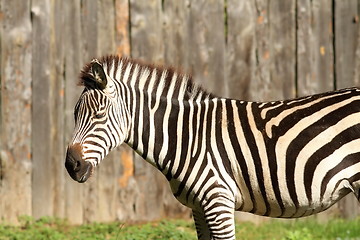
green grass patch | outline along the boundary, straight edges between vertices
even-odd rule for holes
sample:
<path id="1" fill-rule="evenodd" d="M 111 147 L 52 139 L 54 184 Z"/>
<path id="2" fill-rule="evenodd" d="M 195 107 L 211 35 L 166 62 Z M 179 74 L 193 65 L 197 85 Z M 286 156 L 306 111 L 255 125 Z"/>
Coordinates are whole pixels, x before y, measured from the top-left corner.
<path id="1" fill-rule="evenodd" d="M 97 223 L 85 224 L 78 226 L 74 226 L 70 224 L 65 220 L 47 217 L 36 220 L 30 217 L 21 217 L 19 226 L 0 224 L 0 240 L 63 240 L 67 239 L 82 240 L 141 240 L 145 239 L 150 240 L 196 240 L 196 232 L 192 220 L 165 220 L 141 224 L 126 224 L 117 222 L 107 223 Z M 320 239 L 351 240 L 360 239 L 360 218 L 352 220 L 335 219 L 322 224 L 310 219 L 306 220 L 288 221 L 271 221 L 258 225 L 248 222 L 237 223 L 236 230 L 236 235 L 237 239 L 252 240 L 307 240 Z"/>
<path id="2" fill-rule="evenodd" d="M 313 219 L 304 220 L 302 219 L 294 221 L 278 221 L 276 220 L 264 223 L 258 226 L 252 223 L 244 222 L 246 223 L 237 224 L 236 231 L 236 235 L 238 239 L 251 240 L 278 240 L 276 239 L 285 240 L 312 240 L 316 239 L 353 240 L 357 239 L 360 240 L 360 218 L 352 220 L 347 220 L 337 219 L 331 220 L 325 223 L 320 223 Z"/>

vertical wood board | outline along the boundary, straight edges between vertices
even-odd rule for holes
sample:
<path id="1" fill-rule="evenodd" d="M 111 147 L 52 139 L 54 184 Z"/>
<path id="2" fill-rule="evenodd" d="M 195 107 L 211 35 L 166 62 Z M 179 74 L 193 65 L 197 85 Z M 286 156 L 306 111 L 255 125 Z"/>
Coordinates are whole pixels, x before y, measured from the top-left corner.
<path id="1" fill-rule="evenodd" d="M 32 58 L 34 62 L 38 62 L 43 64 L 34 64 L 32 70 L 32 88 L 33 96 L 32 100 L 33 104 L 32 109 L 32 129 L 34 134 L 32 134 L 32 155 L 33 159 L 32 163 L 33 167 L 32 182 L 32 206 L 33 216 L 37 218 L 48 215 L 52 215 L 53 211 L 54 188 L 52 152 L 52 107 L 52 96 L 53 90 L 51 86 L 52 82 L 51 78 L 53 75 L 51 71 L 52 65 L 50 56 L 51 44 L 51 27 L 50 25 L 51 21 L 50 2 L 46 2 L 39 0 L 35 0 L 31 2 L 32 16 L 32 28 L 33 32 L 32 45 L 33 49 Z"/>
<path id="2" fill-rule="evenodd" d="M 318 0 L 316 1 L 298 1 L 297 12 L 297 24 L 298 28 L 297 35 L 297 92 L 298 96 L 308 95 L 325 91 L 329 91 L 334 89 L 333 74 L 333 44 L 332 19 L 332 2 L 329 0 Z"/>
<path id="3" fill-rule="evenodd" d="M 334 17 L 335 25 L 334 39 L 335 45 L 335 70 L 336 88 L 344 88 L 354 86 L 359 86 L 360 80 L 360 76 L 356 74 L 357 51 L 360 43 L 358 38 L 360 31 L 359 14 L 360 16 L 360 2 L 356 0 L 338 1 L 335 1 Z M 348 218 L 354 218 L 360 214 L 359 202 L 353 194 L 348 195 L 339 204 L 342 216 Z"/>
<path id="4" fill-rule="evenodd" d="M 130 16 L 131 34 L 130 38 L 131 44 L 131 56 L 135 58 L 139 58 L 148 61 L 156 63 L 163 63 L 163 44 L 161 40 L 162 38 L 162 27 L 161 0 L 130 0 Z"/>
<path id="5" fill-rule="evenodd" d="M 0 63 L 1 69 L 1 120 L 1 145 L 0 154 L 1 162 L 0 194 L 1 198 L 0 205 L 0 218 L 8 222 L 17 222 L 17 217 L 24 214 L 31 215 L 31 176 L 32 172 L 31 159 L 31 112 L 32 96 L 31 87 L 32 77 L 31 73 L 32 65 L 32 40 L 31 42 L 32 31 L 30 17 L 30 1 L 3 1 L 0 2 L 1 10 L 1 37 L 0 35 L 1 53 Z"/>
<path id="6" fill-rule="evenodd" d="M 96 1 L 88 0 L 63 1 L 29 0 L 0 0 L 0 219 L 9 222 L 16 222 L 19 215 L 31 215 L 37 218 L 46 215 L 66 217 L 73 223 L 121 220 L 154 220 L 166 216 L 180 216 L 189 215 L 189 210 L 178 203 L 172 195 L 168 183 L 159 171 L 148 164 L 127 147 L 121 147 L 111 153 L 95 171 L 94 175 L 85 185 L 74 182 L 68 175 L 64 166 L 66 146 L 71 138 L 74 126 L 73 109 L 83 87 L 76 87 L 79 73 L 84 64 L 93 58 L 108 54 L 125 54 L 148 62 L 175 66 L 194 75 L 195 82 L 217 95 L 255 101 L 282 99 L 322 92 L 338 88 L 358 86 L 360 82 L 360 35 L 359 18 L 360 4 L 358 0 L 292 0 L 281 2 L 266 0 L 225 1 L 115 0 Z M 355 198 L 351 195 L 317 218 L 328 218 L 332 212 L 347 217 L 353 217 L 359 214 Z M 259 223 L 264 219 L 250 217 Z M 250 219 L 242 214 L 241 219 Z"/>
<path id="7" fill-rule="evenodd" d="M 81 38 L 82 36 L 80 12 L 81 7 L 80 0 L 76 0 L 64 5 L 64 29 L 63 33 L 66 37 L 63 43 L 66 50 L 64 62 L 65 68 L 65 80 L 64 87 L 65 91 L 64 106 L 64 139 L 66 145 L 71 139 L 74 126 L 74 119 L 73 110 L 76 102 L 81 92 L 76 86 L 78 79 L 78 75 L 83 63 L 81 48 Z M 84 187 L 71 179 L 64 168 L 63 173 L 65 176 L 65 193 L 64 197 L 65 205 L 65 215 L 72 223 L 81 224 L 84 218 L 83 208 L 84 202 Z M 65 160 L 65 156 L 63 156 L 64 162 Z"/>
<path id="8" fill-rule="evenodd" d="M 52 153 L 51 160 L 53 163 L 52 169 L 54 181 L 54 204 L 53 215 L 61 218 L 65 218 L 65 203 L 64 199 L 65 191 L 65 179 L 64 170 L 65 149 L 64 136 L 64 123 L 65 85 L 65 48 L 63 44 L 66 36 L 63 35 L 65 21 L 64 16 L 64 5 L 67 4 L 63 1 L 53 1 L 51 5 L 51 47 L 50 56 L 52 64 L 52 90 L 53 94 L 52 107 L 52 128 L 51 132 L 52 136 Z"/>
<path id="9" fill-rule="evenodd" d="M 256 61 L 255 54 L 256 56 L 255 33 L 256 25 L 261 23 L 264 20 L 260 17 L 256 19 L 255 6 L 251 1 L 244 1 L 240 2 L 235 0 L 228 0 L 226 8 L 227 18 L 227 35 L 226 37 L 227 41 L 226 46 L 225 79 L 227 88 L 226 95 L 232 98 L 250 100 L 250 85 L 255 76 L 254 74 L 256 67 Z"/>
<path id="10" fill-rule="evenodd" d="M 358 34 L 360 30 L 359 15 L 359 7 L 360 3 L 356 0 L 351 0 L 341 1 L 337 0 L 339 1 L 335 1 L 335 8 L 334 15 L 335 25 L 335 40 L 334 38 L 335 46 L 335 60 L 336 88 L 343 88 L 351 86 L 355 83 L 359 83 L 359 79 L 354 79 L 355 68 L 356 58 L 356 51 L 358 43 Z"/>
<path id="11" fill-rule="evenodd" d="M 206 87 L 207 90 L 220 96 L 225 95 L 226 91 L 224 83 L 225 74 L 224 69 L 225 59 L 225 43 L 224 6 L 224 2 L 215 0 L 200 0 L 198 1 L 192 1 L 191 3 L 187 36 L 190 38 L 188 48 L 189 52 L 188 56 L 191 69 L 199 83 Z"/>

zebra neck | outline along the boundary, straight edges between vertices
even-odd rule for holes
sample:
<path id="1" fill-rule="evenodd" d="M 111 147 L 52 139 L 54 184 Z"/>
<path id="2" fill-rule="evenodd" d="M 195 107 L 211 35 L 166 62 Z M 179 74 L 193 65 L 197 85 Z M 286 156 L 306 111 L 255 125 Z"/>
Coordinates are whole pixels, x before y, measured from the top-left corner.
<path id="1" fill-rule="evenodd" d="M 180 159 L 184 160 L 190 158 L 190 143 L 193 142 L 196 134 L 193 130 L 197 128 L 197 119 L 195 115 L 195 111 L 200 114 L 201 109 L 211 100 L 196 101 L 192 100 L 182 100 L 171 98 L 167 98 L 163 97 L 159 98 L 152 96 L 148 98 L 145 94 L 142 98 L 138 98 L 132 107 L 132 121 L 130 135 L 128 143 L 141 157 L 167 175 L 174 165 L 179 164 L 174 162 Z"/>
<path id="2" fill-rule="evenodd" d="M 189 103 L 186 101 L 181 101 L 162 97 L 158 98 L 146 94 L 140 95 L 133 103 L 131 108 L 132 110 L 132 120 L 128 143 L 140 156 L 153 165 L 163 171 L 163 167 L 161 163 L 161 159 L 168 157 L 175 151 L 177 135 L 179 130 L 178 125 L 179 119 L 181 119 L 183 114 L 183 109 L 189 107 Z"/>

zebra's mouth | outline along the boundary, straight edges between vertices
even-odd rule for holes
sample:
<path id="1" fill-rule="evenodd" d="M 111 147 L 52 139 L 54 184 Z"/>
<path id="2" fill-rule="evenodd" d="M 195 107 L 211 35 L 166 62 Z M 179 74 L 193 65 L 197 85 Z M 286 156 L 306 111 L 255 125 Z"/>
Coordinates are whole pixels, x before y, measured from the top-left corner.
<path id="1" fill-rule="evenodd" d="M 87 165 L 86 171 L 83 175 L 83 176 L 80 177 L 79 180 L 76 180 L 80 183 L 83 183 L 88 179 L 90 178 L 93 172 L 93 165 L 91 163 L 87 162 L 86 161 Z"/>
<path id="2" fill-rule="evenodd" d="M 94 166 L 91 162 L 85 161 L 82 158 L 82 152 L 80 144 L 76 144 L 68 147 L 65 164 L 65 166 L 68 172 L 72 179 L 80 183 L 84 183 L 92 174 Z"/>

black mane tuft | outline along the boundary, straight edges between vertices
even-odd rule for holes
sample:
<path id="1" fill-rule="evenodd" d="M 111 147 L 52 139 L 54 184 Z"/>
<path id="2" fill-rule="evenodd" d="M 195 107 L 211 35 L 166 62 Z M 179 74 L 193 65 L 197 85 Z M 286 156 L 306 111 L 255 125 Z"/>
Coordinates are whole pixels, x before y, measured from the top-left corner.
<path id="1" fill-rule="evenodd" d="M 116 70 L 114 71 L 125 71 L 125 69 L 128 64 L 137 65 L 141 69 L 140 71 L 148 70 L 150 71 L 155 69 L 160 72 L 167 71 L 168 75 L 165 79 L 165 86 L 169 87 L 174 80 L 171 76 L 176 72 L 177 76 L 175 84 L 175 89 L 180 89 L 185 83 L 186 94 L 185 98 L 188 99 L 192 97 L 195 98 L 200 95 L 202 99 L 203 98 L 210 98 L 214 97 L 214 95 L 205 91 L 205 90 L 195 84 L 194 83 L 191 75 L 185 74 L 180 70 L 176 69 L 172 67 L 166 67 L 159 65 L 149 64 L 144 62 L 140 60 L 132 59 L 126 57 L 122 57 L 110 55 L 99 58 L 99 62 L 106 70 L 107 74 L 110 75 L 110 70 L 113 66 Z M 79 79 L 79 86 L 90 86 L 94 82 L 94 78 L 91 72 L 91 62 L 85 65 L 81 71 Z M 154 87 L 157 87 L 161 82 L 157 81 Z M 122 69 L 117 69 L 122 64 Z M 120 81 L 120 78 L 115 80 Z"/>

